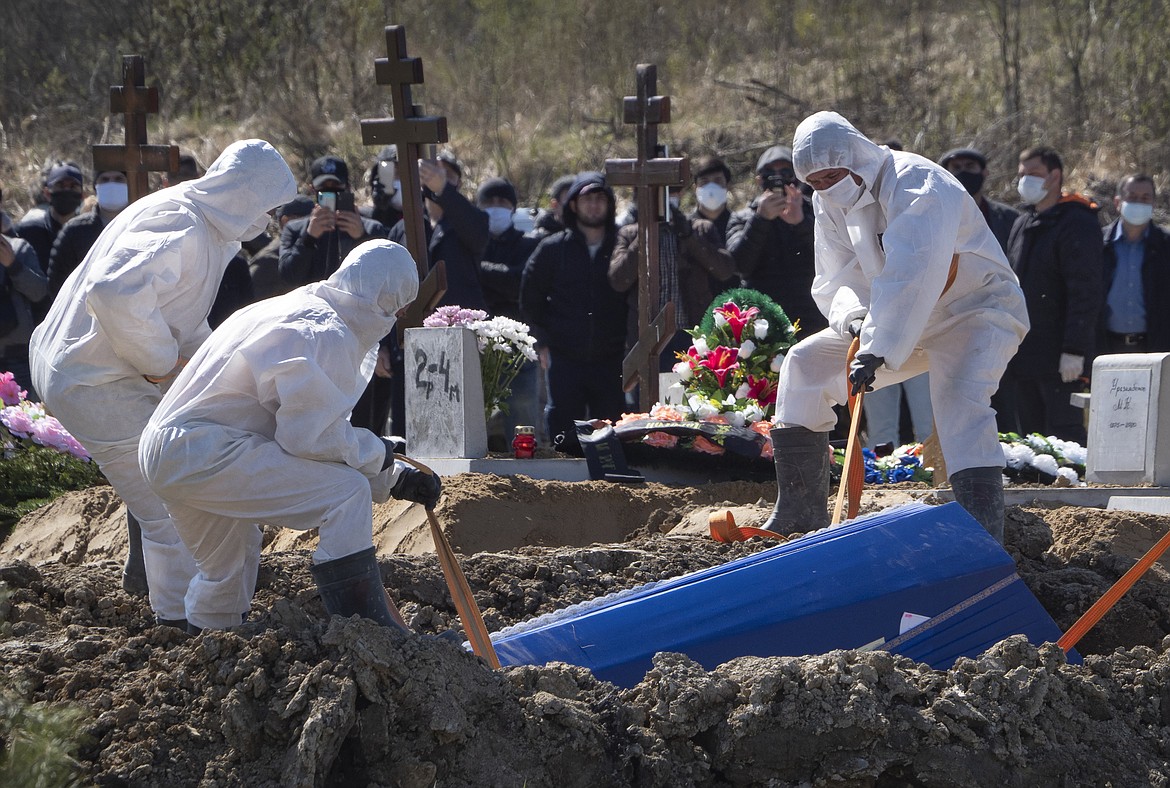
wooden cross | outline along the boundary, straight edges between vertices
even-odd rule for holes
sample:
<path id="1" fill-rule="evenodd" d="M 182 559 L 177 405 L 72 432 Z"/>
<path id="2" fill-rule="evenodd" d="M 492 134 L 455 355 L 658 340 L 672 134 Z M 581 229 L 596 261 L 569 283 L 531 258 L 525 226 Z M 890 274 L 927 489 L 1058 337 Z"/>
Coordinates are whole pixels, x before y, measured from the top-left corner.
<path id="1" fill-rule="evenodd" d="M 657 124 L 670 122 L 670 97 L 656 95 L 656 65 L 639 64 L 636 73 L 637 95 L 624 97 L 623 118 L 625 123 L 636 125 L 637 159 L 606 160 L 606 178 L 611 185 L 634 187 L 638 214 L 639 239 L 638 264 L 638 339 L 623 362 L 623 385 L 627 392 L 638 386 L 641 410 L 648 412 L 658 399 L 658 358 L 675 333 L 675 306 L 672 301 L 660 306 L 659 230 L 660 188 L 684 186 L 689 178 L 689 166 L 686 158 L 657 158 Z"/>
<path id="2" fill-rule="evenodd" d="M 158 88 L 145 88 L 144 59 L 139 55 L 123 56 L 123 84 L 110 87 L 110 113 L 124 115 L 125 145 L 93 145 L 94 175 L 108 171 L 123 171 L 127 175 L 129 198 L 131 202 L 150 192 L 149 172 L 173 172 L 179 169 L 179 148 L 173 145 L 147 145 L 147 115 L 159 113 L 159 97 Z"/>
<path id="3" fill-rule="evenodd" d="M 375 59 L 376 84 L 391 86 L 393 117 L 359 121 L 364 145 L 396 144 L 398 153 L 398 174 L 401 182 L 403 219 L 405 227 L 407 247 L 417 264 L 420 282 L 418 296 L 397 323 L 400 333 L 410 327 L 421 326 L 423 318 L 432 311 L 446 291 L 445 264 L 437 260 L 428 273 L 428 247 L 426 239 L 418 162 L 421 146 L 447 142 L 446 118 L 442 116 L 424 116 L 421 107 L 412 102 L 411 85 L 423 83 L 423 65 L 421 59 L 407 56 L 405 27 L 398 25 L 385 26 L 388 57 Z"/>

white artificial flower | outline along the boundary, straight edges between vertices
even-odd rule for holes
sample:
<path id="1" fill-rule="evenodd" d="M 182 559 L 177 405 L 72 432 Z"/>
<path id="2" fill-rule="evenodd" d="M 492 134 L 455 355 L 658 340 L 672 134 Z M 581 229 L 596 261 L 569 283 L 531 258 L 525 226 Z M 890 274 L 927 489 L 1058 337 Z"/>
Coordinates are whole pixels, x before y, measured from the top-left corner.
<path id="1" fill-rule="evenodd" d="M 688 405 L 694 417 L 698 419 L 701 419 L 716 415 L 719 411 L 716 407 L 699 395 L 691 395 L 688 399 Z"/>
<path id="2" fill-rule="evenodd" d="M 738 357 L 741 359 L 748 359 L 756 349 L 756 345 L 751 339 L 745 339 L 742 343 L 738 350 Z"/>
<path id="3" fill-rule="evenodd" d="M 1056 458 L 1051 455 L 1045 454 L 1037 454 L 1032 461 L 1032 465 L 1038 470 L 1044 473 L 1055 477 L 1059 468 Z"/>
<path id="4" fill-rule="evenodd" d="M 767 320 L 762 318 L 757 318 L 754 323 L 754 333 L 757 340 L 763 341 L 766 337 L 769 330 L 770 326 Z"/>
<path id="5" fill-rule="evenodd" d="M 714 322 L 717 329 L 720 329 L 727 326 L 728 322 L 726 318 L 722 313 L 716 312 L 714 315 Z"/>
<path id="6" fill-rule="evenodd" d="M 746 398 L 750 390 L 750 386 L 746 383 L 742 383 L 735 393 L 735 398 L 742 399 Z"/>
<path id="7" fill-rule="evenodd" d="M 752 402 L 742 411 L 745 423 L 749 424 L 757 422 L 764 418 L 764 411 L 754 402 Z"/>
<path id="8" fill-rule="evenodd" d="M 779 373 L 783 362 L 783 354 L 778 354 L 772 358 L 768 368 L 775 373 Z"/>
<path id="9" fill-rule="evenodd" d="M 690 363 L 686 361 L 680 361 L 672 367 L 673 372 L 679 377 L 680 381 L 687 381 L 693 379 L 693 372 Z"/>
<path id="10" fill-rule="evenodd" d="M 744 412 L 738 411 L 730 411 L 725 413 L 725 415 L 731 425 L 732 426 L 742 428 L 745 422 L 745 416 Z"/>
<path id="11" fill-rule="evenodd" d="M 705 357 L 710 353 L 710 349 L 704 337 L 699 337 L 694 339 L 693 346 L 700 357 Z"/>
<path id="12" fill-rule="evenodd" d="M 737 398 L 733 395 L 728 395 L 725 399 L 722 404 L 727 407 L 732 408 L 737 404 Z"/>

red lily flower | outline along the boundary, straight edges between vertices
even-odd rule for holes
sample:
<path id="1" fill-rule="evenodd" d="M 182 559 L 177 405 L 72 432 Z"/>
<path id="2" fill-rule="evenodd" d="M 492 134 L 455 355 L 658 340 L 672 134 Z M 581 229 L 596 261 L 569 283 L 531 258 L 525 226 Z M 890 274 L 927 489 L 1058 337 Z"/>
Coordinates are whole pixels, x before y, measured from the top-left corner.
<path id="1" fill-rule="evenodd" d="M 742 333 L 744 328 L 759 312 L 758 308 L 752 306 L 742 312 L 734 302 L 729 301 L 714 310 L 716 314 L 722 315 L 727 321 L 736 343 L 742 342 Z"/>
<path id="2" fill-rule="evenodd" d="M 707 357 L 700 361 L 699 365 L 708 369 L 714 374 L 720 388 L 724 388 L 727 376 L 739 368 L 737 350 L 724 346 L 720 346 L 711 350 Z"/>
<path id="3" fill-rule="evenodd" d="M 756 377 L 750 374 L 746 377 L 749 388 L 747 397 L 756 399 L 760 406 L 765 408 L 775 402 L 777 394 L 777 384 L 766 377 Z"/>

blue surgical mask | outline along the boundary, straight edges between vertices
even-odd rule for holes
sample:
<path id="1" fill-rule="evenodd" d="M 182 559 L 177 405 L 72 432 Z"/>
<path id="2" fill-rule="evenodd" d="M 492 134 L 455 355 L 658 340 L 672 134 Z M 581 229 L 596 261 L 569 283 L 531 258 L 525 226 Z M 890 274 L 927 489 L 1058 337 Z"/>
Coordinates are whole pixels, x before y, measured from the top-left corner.
<path id="1" fill-rule="evenodd" d="M 512 227 L 512 220 L 513 210 L 502 207 L 490 207 L 483 209 L 489 217 L 489 231 L 491 235 L 496 236 L 502 235 L 506 230 Z"/>

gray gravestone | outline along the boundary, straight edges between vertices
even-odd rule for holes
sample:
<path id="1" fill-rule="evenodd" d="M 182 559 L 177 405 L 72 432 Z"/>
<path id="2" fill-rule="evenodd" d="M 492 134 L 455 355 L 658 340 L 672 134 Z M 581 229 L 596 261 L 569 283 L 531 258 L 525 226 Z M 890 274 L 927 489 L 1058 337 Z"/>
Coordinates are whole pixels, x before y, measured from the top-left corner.
<path id="1" fill-rule="evenodd" d="M 405 331 L 405 394 L 407 451 L 413 458 L 481 458 L 487 455 L 487 437 L 480 361 L 475 334 L 469 329 L 458 327 L 412 328 Z"/>
<path id="2" fill-rule="evenodd" d="M 1093 365 L 1088 436 L 1086 478 L 1092 482 L 1127 485 L 1145 483 L 1160 486 L 1170 485 L 1170 353 L 1106 355 L 1096 358 Z"/>

